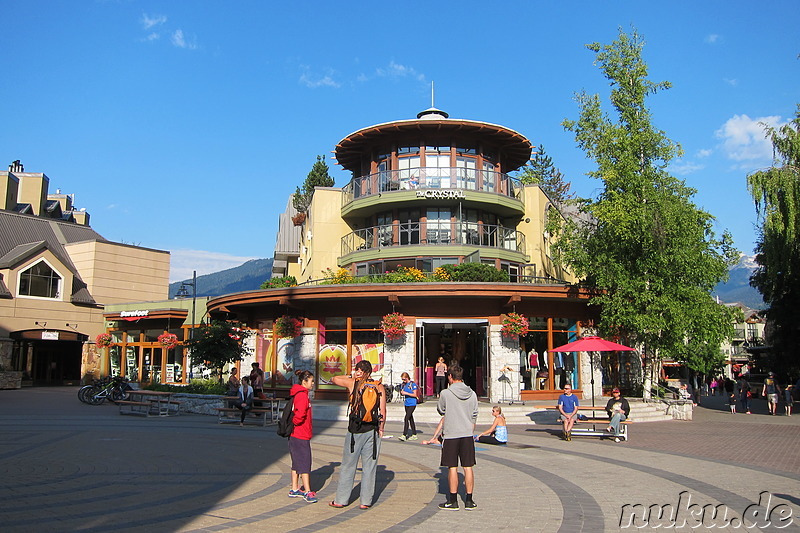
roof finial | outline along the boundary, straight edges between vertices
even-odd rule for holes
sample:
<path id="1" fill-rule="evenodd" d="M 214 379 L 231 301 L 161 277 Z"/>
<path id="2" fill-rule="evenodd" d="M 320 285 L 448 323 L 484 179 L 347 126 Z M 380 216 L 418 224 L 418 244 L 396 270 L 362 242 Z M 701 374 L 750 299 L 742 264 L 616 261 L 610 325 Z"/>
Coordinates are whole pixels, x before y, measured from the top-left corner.
<path id="1" fill-rule="evenodd" d="M 434 108 L 435 108 L 434 97 L 435 93 L 434 88 L 434 81 L 432 81 L 431 84 L 431 107 Z"/>

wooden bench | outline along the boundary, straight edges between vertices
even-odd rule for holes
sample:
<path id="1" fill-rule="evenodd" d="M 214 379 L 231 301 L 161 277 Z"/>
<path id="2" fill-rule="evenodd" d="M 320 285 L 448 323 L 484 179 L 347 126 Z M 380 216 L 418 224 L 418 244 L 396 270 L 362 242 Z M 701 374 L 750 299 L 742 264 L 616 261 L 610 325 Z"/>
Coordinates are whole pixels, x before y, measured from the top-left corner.
<path id="1" fill-rule="evenodd" d="M 584 411 L 601 412 L 606 414 L 605 407 L 578 406 L 579 416 L 571 433 L 574 436 L 595 436 L 627 440 L 629 439 L 628 426 L 634 422 L 629 419 L 620 422 L 620 431 L 616 434 L 605 429 L 609 426 L 610 419 L 606 416 L 602 417 L 593 416 L 585 417 L 582 421 L 580 411 Z M 557 406 L 545 406 L 544 408 L 548 410 L 555 410 L 559 415 L 560 422 L 560 412 Z M 575 427 L 580 424 L 590 424 L 592 428 L 584 427 Z M 598 430 L 597 425 L 603 426 Z"/>
<path id="2" fill-rule="evenodd" d="M 218 415 L 218 424 L 233 422 L 234 423 L 239 421 L 241 417 L 241 410 L 237 408 L 221 407 L 223 408 L 216 408 Z M 262 426 L 266 426 L 268 423 L 268 414 L 269 416 L 269 423 L 272 423 L 273 419 L 273 408 L 253 408 L 248 410 L 248 414 L 245 418 L 244 422 L 248 422 L 251 421 L 251 414 L 256 415 Z"/>
<path id="3" fill-rule="evenodd" d="M 120 409 L 119 413 L 122 415 L 128 414 L 142 416 L 150 416 L 150 411 L 152 406 L 152 402 L 129 401 L 125 400 L 121 400 L 116 402 Z"/>

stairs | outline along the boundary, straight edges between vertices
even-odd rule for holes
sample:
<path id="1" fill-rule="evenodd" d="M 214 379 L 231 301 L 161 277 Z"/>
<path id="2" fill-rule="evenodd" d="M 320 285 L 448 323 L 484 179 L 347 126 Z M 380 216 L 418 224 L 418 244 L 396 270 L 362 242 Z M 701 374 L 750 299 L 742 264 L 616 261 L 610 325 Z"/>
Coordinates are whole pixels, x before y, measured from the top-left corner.
<path id="1" fill-rule="evenodd" d="M 533 402 L 506 404 L 500 404 L 508 424 L 534 424 L 539 423 L 551 424 L 557 421 L 557 414 L 551 410 L 545 410 L 543 406 L 550 406 L 555 405 L 556 401 L 548 402 Z M 637 423 L 641 422 L 664 421 L 673 419 L 672 415 L 665 415 L 666 405 L 659 403 L 646 403 L 639 399 L 632 399 L 628 398 L 631 408 L 631 420 Z M 314 418 L 318 420 L 339 421 L 347 421 L 347 405 L 345 401 L 317 400 L 313 402 Z M 440 418 L 436 408 L 437 402 L 435 398 L 430 399 L 418 405 L 414 413 L 415 423 L 437 424 Z M 402 422 L 405 412 L 402 403 L 390 402 L 387 406 L 387 418 L 389 422 Z M 477 424 L 481 426 L 491 425 L 493 418 L 491 413 L 492 403 L 479 402 L 479 412 Z M 608 398 L 597 398 L 594 404 L 601 408 L 605 406 Z M 591 399 L 583 399 L 581 405 L 591 405 Z"/>

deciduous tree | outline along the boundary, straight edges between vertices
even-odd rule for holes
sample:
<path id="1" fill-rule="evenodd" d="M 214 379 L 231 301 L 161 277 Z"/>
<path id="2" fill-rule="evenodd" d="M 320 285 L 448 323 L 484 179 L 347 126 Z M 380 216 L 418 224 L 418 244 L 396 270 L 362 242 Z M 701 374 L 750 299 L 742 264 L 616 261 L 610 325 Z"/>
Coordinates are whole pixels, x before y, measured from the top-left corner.
<path id="1" fill-rule="evenodd" d="M 714 218 L 693 203 L 692 198 L 696 191 L 668 173 L 668 163 L 681 154 L 681 147 L 652 124 L 645 98 L 670 87 L 669 82 L 656 83 L 649 80 L 647 66 L 642 57 L 643 41 L 635 31 L 629 35 L 620 30 L 618 39 L 609 45 L 594 43 L 586 46 L 597 55 L 595 61 L 611 84 L 610 101 L 616 115 L 615 121 L 602 110 L 600 97 L 582 92 L 577 96 L 580 112 L 578 120 L 564 120 L 564 127 L 575 134 L 576 143 L 598 166 L 588 175 L 601 181 L 603 188 L 598 197 L 579 201 L 585 218 L 567 227 L 555 244 L 557 256 L 597 290 L 590 303 L 601 306 L 600 332 L 605 335 L 616 336 L 642 347 L 652 361 L 667 355 L 684 361 L 702 372 L 708 365 L 695 359 L 717 358 L 721 342 L 732 330 L 730 312 L 711 297 L 713 286 L 727 276 L 727 266 L 735 260 L 736 254 L 727 231 L 718 239 L 712 229 Z"/>
<path id="2" fill-rule="evenodd" d="M 800 333 L 800 232 L 800 105 L 798 105 L 794 120 L 780 127 L 765 126 L 767 136 L 773 144 L 774 162 L 771 168 L 750 174 L 747 179 L 748 188 L 754 200 L 760 225 L 756 249 L 756 261 L 758 266 L 751 279 L 751 285 L 760 291 L 768 307 L 766 314 L 772 326 L 771 342 L 773 349 L 775 370 L 796 372 L 800 366 L 797 347 Z"/>

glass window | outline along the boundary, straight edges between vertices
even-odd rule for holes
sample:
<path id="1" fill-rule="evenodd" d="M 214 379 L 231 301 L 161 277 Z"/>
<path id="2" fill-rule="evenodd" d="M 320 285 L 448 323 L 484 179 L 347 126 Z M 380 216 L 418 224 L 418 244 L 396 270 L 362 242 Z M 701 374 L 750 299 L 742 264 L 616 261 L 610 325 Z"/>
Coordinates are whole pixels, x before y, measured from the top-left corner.
<path id="1" fill-rule="evenodd" d="M 459 156 L 456 159 L 456 187 L 463 189 L 476 190 L 476 169 L 477 161 L 473 158 Z"/>
<path id="2" fill-rule="evenodd" d="M 42 260 L 20 273 L 18 294 L 21 296 L 28 296 L 57 299 L 61 297 L 62 278 L 43 260 Z"/>
<path id="3" fill-rule="evenodd" d="M 445 244 L 450 243 L 451 227 L 451 211 L 449 207 L 447 208 L 429 208 L 427 211 L 426 232 L 427 244 Z"/>
<path id="4" fill-rule="evenodd" d="M 483 174 L 482 179 L 483 185 L 482 190 L 489 192 L 495 192 L 496 188 L 496 180 L 495 165 L 489 162 L 483 162 Z"/>
<path id="5" fill-rule="evenodd" d="M 419 244 L 420 240 L 420 213 L 418 209 L 406 210 L 399 210 L 398 218 L 399 224 L 399 241 L 401 245 Z"/>
<path id="6" fill-rule="evenodd" d="M 393 217 L 391 213 L 381 213 L 377 215 L 377 226 L 378 224 L 377 232 L 378 246 L 381 247 L 393 246 Z"/>
<path id="7" fill-rule="evenodd" d="M 449 147 L 429 147 L 426 149 L 425 166 L 426 187 L 437 188 L 450 188 L 450 160 Z"/>
<path id="8" fill-rule="evenodd" d="M 455 152 L 459 155 L 476 155 L 477 153 L 476 148 L 472 147 L 457 147 Z"/>
<path id="9" fill-rule="evenodd" d="M 397 152 L 398 155 L 403 155 L 418 154 L 419 152 L 419 147 L 417 146 L 405 146 L 403 147 L 398 147 Z"/>
<path id="10" fill-rule="evenodd" d="M 400 189 L 415 189 L 419 187 L 420 161 L 420 157 L 418 156 L 402 157 L 398 159 L 398 171 L 399 185 Z"/>

